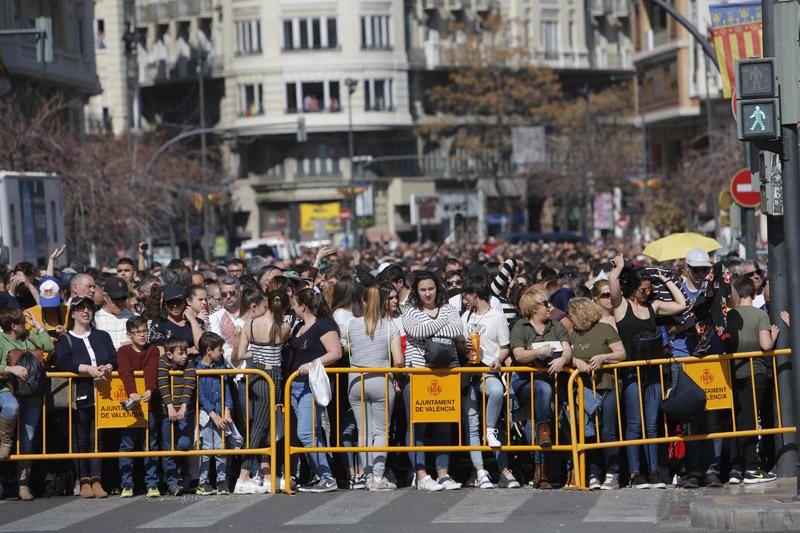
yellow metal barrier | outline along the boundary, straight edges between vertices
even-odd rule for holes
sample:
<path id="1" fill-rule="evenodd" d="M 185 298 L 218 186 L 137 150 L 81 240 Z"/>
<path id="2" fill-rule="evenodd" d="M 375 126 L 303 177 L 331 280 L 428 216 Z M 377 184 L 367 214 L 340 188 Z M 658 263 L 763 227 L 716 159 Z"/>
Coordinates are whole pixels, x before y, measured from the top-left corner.
<path id="1" fill-rule="evenodd" d="M 767 352 L 750 352 L 699 357 L 664 358 L 636 361 L 627 361 L 603 366 L 602 371 L 612 371 L 614 375 L 617 415 L 616 419 L 618 434 L 618 441 L 601 442 L 599 416 L 595 413 L 595 442 L 586 442 L 583 416 L 580 417 L 578 437 L 576 440 L 576 416 L 574 410 L 570 409 L 573 449 L 573 459 L 575 466 L 576 482 L 580 488 L 586 488 L 585 463 L 585 455 L 587 451 L 613 447 L 620 447 L 677 442 L 683 442 L 787 433 L 796 432 L 795 426 L 784 426 L 780 409 L 780 392 L 778 382 L 776 357 L 790 355 L 790 350 L 775 350 Z M 731 396 L 730 407 L 718 410 L 729 411 L 732 430 L 701 434 L 693 434 L 689 424 L 689 435 L 669 435 L 668 419 L 666 413 L 659 413 L 664 425 L 664 437 L 647 437 L 642 388 L 642 369 L 658 368 L 662 401 L 665 397 L 664 366 L 668 372 L 672 364 L 697 365 L 719 362 L 724 367 L 732 361 L 748 358 L 755 417 L 753 430 L 737 430 L 732 390 L 727 391 Z M 777 427 L 758 429 L 758 411 L 755 407 L 756 397 L 753 360 L 759 358 L 771 358 L 774 392 L 773 398 L 776 409 Z M 624 369 L 635 370 L 638 389 L 639 411 L 641 423 L 642 438 L 625 440 L 624 437 L 620 398 L 620 379 L 619 372 Z M 580 373 L 574 369 L 567 386 L 571 396 L 577 395 L 582 406 L 585 388 L 580 381 Z M 592 379 L 591 391 L 595 394 L 596 388 Z M 765 402 L 770 399 L 765 397 Z"/>
<path id="2" fill-rule="evenodd" d="M 486 401 L 485 386 L 486 374 L 493 372 L 487 367 L 458 367 L 445 369 L 417 368 L 326 368 L 326 372 L 332 379 L 332 399 L 340 398 L 340 375 L 359 374 L 362 421 L 360 428 L 364 428 L 364 380 L 366 375 L 399 376 L 435 376 L 441 379 L 454 376 L 482 374 L 482 407 L 481 438 L 484 444 L 479 446 L 465 445 L 462 440 L 460 400 L 462 391 L 459 380 L 458 395 L 459 407 L 456 411 L 458 420 L 453 422 L 459 426 L 458 443 L 450 445 L 431 445 L 413 446 L 413 425 L 426 421 L 412 421 L 414 417 L 412 406 L 408 409 L 412 419 L 407 422 L 410 445 L 402 445 L 381 447 L 364 446 L 364 431 L 359 431 L 359 446 L 341 446 L 341 431 L 336 432 L 334 445 L 308 447 L 291 445 L 291 416 L 285 416 L 285 438 L 284 443 L 285 465 L 288 470 L 293 454 L 313 453 L 382 452 L 438 452 L 449 451 L 458 452 L 481 451 L 545 451 L 572 452 L 574 462 L 579 458 L 574 422 L 571 429 L 571 443 L 561 443 L 559 427 L 559 387 L 554 384 L 554 441 L 552 446 L 545 448 L 532 443 L 528 445 L 504 445 L 498 449 L 485 445 L 486 425 Z M 503 367 L 500 372 L 510 378 L 511 373 L 529 374 L 530 383 L 530 419 L 535 429 L 534 392 L 535 374 L 547 374 L 547 368 L 525 367 Z M 505 442 L 511 442 L 511 386 L 507 383 L 505 387 Z M 291 385 L 301 376 L 296 372 L 289 376 L 284 385 L 284 396 L 286 405 L 290 405 Z M 316 410 L 321 408 L 312 400 L 312 442 L 316 443 Z M 570 395 L 567 401 L 570 412 L 575 412 L 576 396 Z M 387 408 L 386 421 L 386 442 L 389 442 L 390 413 Z M 570 383 L 576 380 L 580 382 L 580 376 L 565 369 L 562 374 L 570 374 Z M 583 399 L 581 395 L 577 399 L 579 412 L 584 410 Z M 390 379 L 385 379 L 385 397 L 389 396 Z M 339 420 L 341 409 L 336 410 L 336 429 L 340 428 Z M 293 493 L 288 482 L 283 490 L 288 494 Z M 450 417 L 444 417 L 443 423 L 451 422 Z M 415 402 L 410 393 L 410 402 Z"/>
<path id="3" fill-rule="evenodd" d="M 273 494 L 277 488 L 276 479 L 277 449 L 275 444 L 276 438 L 276 410 L 282 406 L 276 405 L 275 385 L 271 377 L 264 371 L 257 369 L 206 369 L 195 371 L 198 379 L 203 376 L 218 376 L 221 382 L 221 403 L 225 404 L 224 377 L 244 374 L 246 386 L 246 401 L 245 428 L 242 436 L 245 440 L 244 447 L 238 449 L 225 447 L 225 435 L 221 437 L 222 448 L 205 450 L 200 449 L 199 428 L 199 396 L 195 389 L 194 422 L 193 437 L 194 449 L 182 451 L 175 450 L 174 424 L 170 424 L 171 432 L 170 441 L 172 450 L 150 450 L 149 425 L 145 416 L 143 425 L 126 427 L 140 427 L 145 431 L 144 450 L 123 452 L 117 451 L 100 451 L 98 445 L 98 432 L 105 429 L 119 429 L 126 426 L 114 426 L 100 427 L 98 413 L 100 402 L 98 395 L 98 386 L 94 386 L 95 402 L 95 430 L 94 451 L 78 452 L 73 449 L 73 408 L 59 409 L 67 411 L 67 452 L 47 452 L 47 437 L 48 415 L 46 396 L 49 392 L 42 397 L 41 440 L 41 453 L 20 454 L 20 442 L 18 434 L 16 453 L 10 456 L 8 460 L 52 460 L 133 457 L 161 457 L 232 455 L 270 455 L 271 487 Z M 250 448 L 250 423 L 251 411 L 249 398 L 250 379 L 256 377 L 265 379 L 269 387 L 269 407 L 270 443 L 268 447 Z M 47 378 L 67 378 L 67 391 L 70 405 L 73 397 L 73 381 L 93 378 L 65 372 L 47 372 Z M 112 402 L 118 403 L 128 398 L 124 397 L 111 397 Z M 134 375 L 136 379 L 144 377 L 142 371 L 136 371 Z M 182 372 L 172 371 L 171 376 L 181 376 Z M 119 374 L 114 372 L 111 379 L 119 379 Z M 142 401 L 143 410 L 149 409 L 149 405 L 145 408 L 146 403 Z M 19 434 L 20 428 L 19 422 L 16 428 Z"/>

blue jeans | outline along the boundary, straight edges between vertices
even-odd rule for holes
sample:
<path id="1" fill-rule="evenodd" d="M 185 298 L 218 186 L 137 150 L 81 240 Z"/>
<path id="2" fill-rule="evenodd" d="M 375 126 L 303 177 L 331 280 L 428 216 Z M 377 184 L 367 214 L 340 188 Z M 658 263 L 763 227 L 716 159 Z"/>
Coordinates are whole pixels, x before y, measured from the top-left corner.
<path id="1" fill-rule="evenodd" d="M 169 417 L 164 413 L 161 426 L 161 441 L 163 450 L 173 450 L 172 441 L 172 432 L 171 428 L 174 428 L 174 437 L 175 445 L 174 449 L 178 451 L 185 451 L 191 449 L 193 443 L 194 429 L 194 412 L 188 412 L 183 420 L 170 422 Z M 164 474 L 168 487 L 172 487 L 180 482 L 177 472 L 177 468 L 175 458 L 170 456 L 165 456 L 162 460 L 162 465 L 164 470 Z"/>
<path id="2" fill-rule="evenodd" d="M 16 419 L 19 412 L 19 404 L 17 398 L 9 390 L 4 392 L 0 393 L 0 417 L 7 420 L 12 420 Z"/>
<path id="3" fill-rule="evenodd" d="M 644 413 L 644 420 L 645 432 L 647 439 L 657 437 L 658 416 L 662 397 L 658 373 L 660 369 L 650 370 L 641 369 L 642 392 L 642 406 Z M 643 439 L 642 430 L 642 420 L 639 397 L 640 393 L 635 372 L 631 372 L 623 378 L 625 414 L 625 440 Z M 647 473 L 658 470 L 658 445 L 654 444 L 644 445 L 648 470 L 640 470 L 640 445 L 626 446 L 628 462 L 628 469 L 630 473 Z"/>
<path id="4" fill-rule="evenodd" d="M 213 456 L 205 455 L 201 455 L 199 462 L 199 482 L 201 486 L 209 482 L 208 477 L 211 459 L 214 458 L 216 463 L 216 468 L 217 488 L 226 484 L 226 455 L 220 455 Z M 209 420 L 207 424 L 200 428 L 200 437 L 201 449 L 206 450 L 218 450 L 222 448 L 222 431 L 216 427 L 213 421 Z"/>
<path id="5" fill-rule="evenodd" d="M 293 381 L 290 389 L 291 399 L 291 405 L 297 420 L 297 435 L 304 447 L 308 448 L 325 447 L 325 438 L 321 422 L 321 414 L 325 407 L 313 406 L 314 398 L 307 378 Z M 331 470 L 325 453 L 308 453 L 312 468 L 319 477 L 332 477 Z"/>
<path id="6" fill-rule="evenodd" d="M 616 394 L 614 389 L 599 389 L 595 392 L 599 400 L 598 415 L 600 424 L 599 433 L 601 442 L 614 442 L 618 440 L 618 427 Z M 607 474 L 619 474 L 619 448 L 615 446 L 602 449 L 602 456 L 604 460 Z M 601 454 L 596 449 L 590 456 L 589 472 L 592 477 L 602 478 L 602 472 L 599 459 Z M 586 389 L 584 394 L 590 394 L 592 390 Z"/>
<path id="7" fill-rule="evenodd" d="M 482 436 L 480 420 L 483 411 L 482 400 L 482 380 L 481 375 L 472 375 L 466 388 L 462 390 L 462 420 L 466 418 L 467 424 L 466 431 L 470 446 L 482 446 Z M 487 398 L 486 415 L 486 426 L 496 428 L 504 396 L 504 386 L 498 377 L 487 373 L 485 384 Z M 507 453 L 496 449 L 495 454 L 499 468 L 502 471 L 508 467 Z M 470 451 L 469 453 L 473 466 L 483 465 L 482 451 Z M 505 432 L 498 431 L 498 438 L 504 442 Z"/>
<path id="8" fill-rule="evenodd" d="M 19 437 L 19 445 L 20 453 L 25 454 L 29 454 L 35 451 L 35 444 L 34 439 L 41 419 L 42 407 L 40 402 L 28 404 L 24 403 L 20 404 L 19 411 L 19 422 L 20 426 Z"/>
<path id="9" fill-rule="evenodd" d="M 536 427 L 543 425 L 549 425 L 553 417 L 553 402 L 554 394 L 553 387 L 545 374 L 537 373 L 533 381 L 534 414 Z M 512 373 L 510 383 L 519 404 L 518 418 L 526 421 L 524 428 L 527 443 L 538 443 L 538 432 L 534 433 L 530 418 L 531 408 L 530 404 L 531 382 L 529 375 L 521 375 Z M 541 452 L 534 452 L 534 464 L 544 464 L 544 454 Z"/>
<path id="10" fill-rule="evenodd" d="M 414 424 L 413 428 L 414 446 L 437 445 L 446 445 L 450 435 L 450 426 L 446 423 L 434 423 L 430 424 Z M 406 417 L 409 422 L 409 431 L 406 436 L 406 445 L 410 445 L 411 430 L 410 395 L 410 379 L 403 386 L 403 394 Z M 426 470 L 425 452 L 409 452 L 409 458 L 415 471 Z M 437 452 L 435 459 L 435 468 L 447 470 L 449 467 L 449 452 Z"/>
<path id="11" fill-rule="evenodd" d="M 146 431 L 142 428 L 127 428 L 121 430 L 119 452 L 127 452 L 143 448 L 142 444 L 144 441 Z M 155 409 L 150 409 L 148 420 L 149 441 L 148 445 L 150 451 L 158 450 L 159 434 L 159 428 L 161 424 L 161 414 Z M 119 457 L 119 465 L 122 487 L 134 487 L 134 459 L 130 457 Z M 145 481 L 147 488 L 156 488 L 159 482 L 158 471 L 158 457 L 144 457 Z"/>

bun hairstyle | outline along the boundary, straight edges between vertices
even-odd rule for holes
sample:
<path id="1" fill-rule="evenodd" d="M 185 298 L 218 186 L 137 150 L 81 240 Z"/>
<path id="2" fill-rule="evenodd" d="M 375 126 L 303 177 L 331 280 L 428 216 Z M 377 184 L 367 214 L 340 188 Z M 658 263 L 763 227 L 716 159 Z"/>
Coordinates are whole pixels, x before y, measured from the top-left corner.
<path id="1" fill-rule="evenodd" d="M 289 298 L 286 292 L 281 290 L 272 290 L 267 293 L 268 307 L 273 319 L 269 334 L 270 341 L 274 344 L 280 344 L 283 338 L 283 326 L 285 315 L 289 305 Z"/>

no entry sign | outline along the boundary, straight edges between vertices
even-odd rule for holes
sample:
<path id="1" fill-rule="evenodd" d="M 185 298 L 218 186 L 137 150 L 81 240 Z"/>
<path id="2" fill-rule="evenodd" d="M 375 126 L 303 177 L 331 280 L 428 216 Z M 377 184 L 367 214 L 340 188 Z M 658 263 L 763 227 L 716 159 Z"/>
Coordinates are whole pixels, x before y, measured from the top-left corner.
<path id="1" fill-rule="evenodd" d="M 735 174 L 731 181 L 730 186 L 731 194 L 734 201 L 742 207 L 752 208 L 760 206 L 760 191 L 753 187 L 750 169 L 742 169 Z"/>

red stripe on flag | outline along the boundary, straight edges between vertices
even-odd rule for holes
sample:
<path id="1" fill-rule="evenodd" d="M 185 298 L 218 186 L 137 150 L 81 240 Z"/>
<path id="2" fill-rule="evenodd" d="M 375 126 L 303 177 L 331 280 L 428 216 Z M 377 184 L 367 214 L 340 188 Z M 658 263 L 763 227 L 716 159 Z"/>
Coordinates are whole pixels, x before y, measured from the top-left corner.
<path id="1" fill-rule="evenodd" d="M 744 31 L 740 31 L 736 33 L 736 39 L 738 47 L 738 56 L 734 58 L 734 60 L 739 59 L 746 59 L 747 53 L 747 49 L 744 35 Z"/>
<path id="2" fill-rule="evenodd" d="M 735 87 L 734 60 L 732 50 L 731 51 L 730 39 L 728 35 L 724 35 L 722 40 L 723 44 L 724 55 L 728 73 L 729 81 L 731 88 Z"/>
<path id="3" fill-rule="evenodd" d="M 752 24 L 750 31 L 752 37 L 753 47 L 753 52 L 756 57 L 763 57 L 762 48 L 761 25 Z"/>

